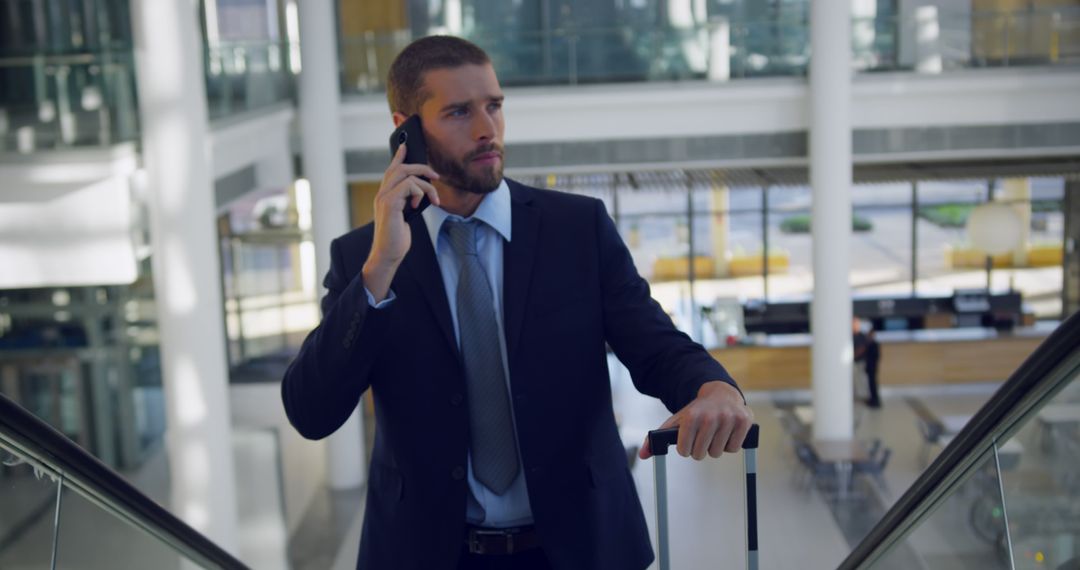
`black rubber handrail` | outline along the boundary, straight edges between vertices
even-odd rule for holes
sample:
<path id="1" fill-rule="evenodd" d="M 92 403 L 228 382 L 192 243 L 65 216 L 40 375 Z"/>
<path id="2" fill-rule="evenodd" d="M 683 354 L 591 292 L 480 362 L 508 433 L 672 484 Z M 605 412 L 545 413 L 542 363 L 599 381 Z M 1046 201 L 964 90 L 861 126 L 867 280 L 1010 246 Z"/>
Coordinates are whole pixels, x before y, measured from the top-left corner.
<path id="1" fill-rule="evenodd" d="M 1051 373 L 1080 350 L 1080 313 L 1076 313 L 1057 327 L 1025 360 L 915 482 L 838 567 L 842 570 L 858 568 L 884 544 L 891 540 L 909 518 L 920 514 L 924 505 L 954 472 L 969 462 L 973 454 L 986 452 L 982 445 L 991 435 L 1000 431 L 1002 423 L 1014 413 L 1026 396 L 1046 381 Z"/>
<path id="2" fill-rule="evenodd" d="M 247 570 L 245 565 L 208 538 L 153 501 L 106 465 L 73 442 L 68 437 L 0 393 L 0 433 L 30 454 L 30 458 L 62 474 L 63 480 L 86 489 L 115 506 L 128 517 L 167 542 L 182 554 L 193 559 L 198 563 L 228 570 Z"/>

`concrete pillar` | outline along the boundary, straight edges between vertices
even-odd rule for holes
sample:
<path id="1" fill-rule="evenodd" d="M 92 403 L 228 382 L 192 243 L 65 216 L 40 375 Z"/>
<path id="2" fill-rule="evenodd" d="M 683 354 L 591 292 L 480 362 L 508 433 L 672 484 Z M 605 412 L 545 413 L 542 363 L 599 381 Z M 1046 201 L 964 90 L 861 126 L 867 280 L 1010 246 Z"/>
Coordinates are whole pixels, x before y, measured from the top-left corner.
<path id="1" fill-rule="evenodd" d="M 1013 253 L 1013 267 L 1025 267 L 1028 263 L 1028 248 L 1030 243 L 1031 225 L 1031 184 L 1028 178 L 1003 179 L 999 192 L 996 195 L 996 199 L 1003 202 L 1010 203 L 1011 207 L 1017 212 L 1021 222 L 1021 230 L 1020 239 Z"/>
<path id="2" fill-rule="evenodd" d="M 811 220 L 814 285 L 811 310 L 813 403 L 815 408 L 814 437 L 821 439 L 850 439 L 853 435 L 852 335 L 851 331 L 852 307 L 849 279 L 850 254 L 852 161 L 850 104 L 851 100 L 850 2 L 812 2 L 811 7 L 810 117 L 810 174 L 813 200 Z"/>
<path id="3" fill-rule="evenodd" d="M 714 261 L 714 276 L 720 277 L 728 275 L 728 263 L 727 256 L 730 220 L 730 189 L 724 184 L 715 184 L 710 193 L 712 214 L 711 223 L 712 250 Z"/>
<path id="4" fill-rule="evenodd" d="M 331 240 L 349 231 L 347 194 L 343 147 L 340 123 L 340 82 L 338 74 L 338 58 L 336 20 L 331 0 L 307 0 L 298 3 L 299 11 L 302 69 L 299 79 L 300 118 L 302 136 L 302 165 L 305 177 L 310 182 L 317 275 L 322 276 L 328 272 L 330 265 L 329 256 Z M 328 439 L 328 475 L 331 488 L 342 489 L 360 486 L 364 481 L 363 461 L 364 453 L 363 427 L 357 408 L 347 422 Z M 387 137 L 392 129 L 388 110 Z"/>
<path id="5" fill-rule="evenodd" d="M 172 508 L 179 517 L 230 552 L 237 553 L 237 505 L 232 451 L 225 327 L 223 319 L 213 181 L 207 141 L 208 120 L 201 36 L 196 16 L 196 4 L 190 0 L 159 0 L 131 3 L 131 20 L 134 33 L 137 86 L 141 119 L 143 156 L 149 200 L 153 271 L 165 397 Z"/>

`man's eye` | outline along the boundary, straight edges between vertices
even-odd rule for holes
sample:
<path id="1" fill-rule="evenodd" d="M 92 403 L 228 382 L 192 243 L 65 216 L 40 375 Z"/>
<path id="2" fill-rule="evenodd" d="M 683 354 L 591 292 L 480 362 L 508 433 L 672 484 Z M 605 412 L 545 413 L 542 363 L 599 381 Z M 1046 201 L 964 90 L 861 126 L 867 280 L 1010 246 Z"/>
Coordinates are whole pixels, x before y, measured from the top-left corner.
<path id="1" fill-rule="evenodd" d="M 502 103 L 492 103 L 488 105 L 489 111 L 496 111 L 501 110 L 502 106 Z"/>
<path id="2" fill-rule="evenodd" d="M 468 111 L 464 108 L 459 108 L 450 111 L 448 115 L 454 117 L 458 117 L 465 116 Z"/>

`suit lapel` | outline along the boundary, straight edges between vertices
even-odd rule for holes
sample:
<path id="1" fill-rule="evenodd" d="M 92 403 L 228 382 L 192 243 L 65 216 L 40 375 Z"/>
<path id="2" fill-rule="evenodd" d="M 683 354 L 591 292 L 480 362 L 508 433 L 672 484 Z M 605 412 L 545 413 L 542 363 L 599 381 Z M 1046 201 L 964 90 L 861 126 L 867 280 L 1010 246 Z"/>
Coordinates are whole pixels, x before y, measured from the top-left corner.
<path id="1" fill-rule="evenodd" d="M 417 215 L 410 224 L 412 235 L 412 245 L 403 262 L 414 279 L 418 288 L 422 290 L 436 320 L 452 350 L 458 354 L 457 343 L 442 277 L 430 235 L 422 217 Z"/>
<path id="2" fill-rule="evenodd" d="M 512 363 L 525 315 L 540 223 L 540 214 L 531 204 L 531 190 L 515 182 L 507 180 L 511 190 L 512 218 L 512 239 L 504 245 L 503 257 L 504 271 L 504 287 L 503 302 L 508 359 Z"/>

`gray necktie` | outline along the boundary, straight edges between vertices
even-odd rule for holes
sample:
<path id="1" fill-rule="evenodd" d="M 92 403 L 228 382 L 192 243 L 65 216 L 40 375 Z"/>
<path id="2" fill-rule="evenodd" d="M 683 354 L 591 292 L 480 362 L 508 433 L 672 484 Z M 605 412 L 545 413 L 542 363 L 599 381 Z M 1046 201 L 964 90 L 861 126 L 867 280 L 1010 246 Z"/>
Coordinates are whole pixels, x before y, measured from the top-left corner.
<path id="1" fill-rule="evenodd" d="M 461 353 L 464 361 L 470 422 L 470 440 L 473 468 L 476 478 L 489 489 L 501 496 L 516 478 L 519 468 L 509 397 L 502 357 L 492 291 L 477 252 L 477 223 L 448 221 L 444 224 L 450 244 L 461 264 L 456 294 L 456 301 Z"/>

